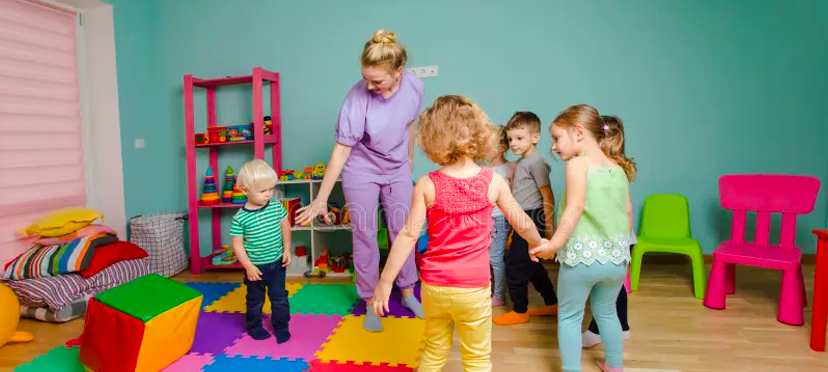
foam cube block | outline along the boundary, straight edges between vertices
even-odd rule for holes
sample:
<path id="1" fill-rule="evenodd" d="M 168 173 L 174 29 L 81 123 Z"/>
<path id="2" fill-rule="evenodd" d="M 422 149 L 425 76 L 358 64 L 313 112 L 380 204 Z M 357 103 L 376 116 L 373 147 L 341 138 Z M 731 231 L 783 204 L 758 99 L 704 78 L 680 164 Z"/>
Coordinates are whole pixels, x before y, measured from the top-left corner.
<path id="1" fill-rule="evenodd" d="M 200 308 L 203 297 L 201 293 L 187 286 L 162 276 L 149 274 L 96 295 L 88 305 L 79 358 L 81 363 L 89 370 L 96 372 L 158 372 L 186 354 L 192 347 Z"/>

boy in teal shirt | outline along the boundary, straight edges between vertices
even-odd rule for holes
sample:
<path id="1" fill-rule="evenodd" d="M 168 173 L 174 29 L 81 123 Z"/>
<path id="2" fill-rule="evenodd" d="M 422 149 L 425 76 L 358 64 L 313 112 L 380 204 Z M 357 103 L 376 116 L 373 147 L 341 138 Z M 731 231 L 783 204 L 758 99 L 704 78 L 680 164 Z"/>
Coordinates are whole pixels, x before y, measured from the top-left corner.
<path id="1" fill-rule="evenodd" d="M 285 287 L 286 275 L 286 267 L 290 264 L 291 228 L 287 218 L 287 214 L 281 203 L 270 201 L 278 178 L 276 172 L 263 160 L 257 159 L 244 164 L 237 177 L 239 188 L 248 198 L 247 203 L 234 215 L 231 226 L 232 246 L 235 253 L 246 272 L 244 282 L 247 287 L 246 308 L 246 324 L 248 335 L 257 340 L 267 339 L 271 335 L 262 327 L 262 310 L 266 291 L 271 303 L 272 315 L 271 321 L 277 341 L 280 345 L 290 339 L 289 324 L 290 316 L 288 293 Z"/>

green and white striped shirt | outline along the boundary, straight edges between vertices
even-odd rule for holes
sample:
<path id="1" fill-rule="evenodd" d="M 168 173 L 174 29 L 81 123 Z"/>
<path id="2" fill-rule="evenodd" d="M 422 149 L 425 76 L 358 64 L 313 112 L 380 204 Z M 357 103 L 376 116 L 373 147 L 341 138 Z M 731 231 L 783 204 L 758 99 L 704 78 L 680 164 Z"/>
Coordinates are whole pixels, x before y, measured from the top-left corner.
<path id="1" fill-rule="evenodd" d="M 230 232 L 231 236 L 242 236 L 245 250 L 251 262 L 255 265 L 261 265 L 273 263 L 281 259 L 283 252 L 283 247 L 281 223 L 288 215 L 280 202 L 269 202 L 258 210 L 251 210 L 243 207 L 233 216 Z"/>

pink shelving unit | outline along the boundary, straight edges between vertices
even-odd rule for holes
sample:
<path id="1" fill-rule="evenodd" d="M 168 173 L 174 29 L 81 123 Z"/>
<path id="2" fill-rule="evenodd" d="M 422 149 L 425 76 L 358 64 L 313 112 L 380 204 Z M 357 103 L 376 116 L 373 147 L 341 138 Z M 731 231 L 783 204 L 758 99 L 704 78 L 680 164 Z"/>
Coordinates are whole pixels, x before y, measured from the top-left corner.
<path id="1" fill-rule="evenodd" d="M 272 166 L 280 175 L 282 169 L 281 124 L 279 82 L 279 74 L 254 66 L 250 75 L 236 76 L 211 79 L 200 79 L 188 74 L 183 77 L 185 116 L 185 130 L 189 213 L 190 217 L 189 230 L 191 256 L 190 271 L 197 276 L 204 269 L 241 269 L 241 265 L 237 263 L 233 265 L 212 265 L 212 252 L 221 246 L 221 211 L 226 208 L 238 208 L 240 205 L 223 203 L 216 205 L 203 206 L 199 204 L 200 194 L 199 190 L 200 180 L 196 166 L 196 151 L 201 148 L 209 150 L 209 164 L 219 183 L 221 172 L 218 168 L 219 149 L 226 146 L 253 146 L 253 158 L 264 159 L 265 144 L 272 145 Z M 252 111 L 254 140 L 228 143 L 196 145 L 195 136 L 194 88 L 206 89 L 207 111 L 207 127 L 214 127 L 218 125 L 216 115 L 216 91 L 218 87 L 251 83 L 253 99 Z M 212 247 L 210 255 L 202 257 L 200 251 L 199 223 L 198 221 L 199 209 L 211 209 L 212 229 Z M 272 134 L 264 135 L 264 122 L 263 91 L 266 82 L 270 85 L 271 110 L 270 114 L 273 126 Z"/>

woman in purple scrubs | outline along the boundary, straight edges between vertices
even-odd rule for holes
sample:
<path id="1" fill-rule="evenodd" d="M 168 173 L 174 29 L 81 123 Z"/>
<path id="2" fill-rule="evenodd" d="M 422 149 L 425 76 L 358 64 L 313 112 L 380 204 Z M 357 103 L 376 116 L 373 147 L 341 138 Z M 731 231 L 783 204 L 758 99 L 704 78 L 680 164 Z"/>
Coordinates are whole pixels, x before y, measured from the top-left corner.
<path id="1" fill-rule="evenodd" d="M 370 309 L 374 289 L 379 279 L 379 250 L 377 241 L 378 219 L 378 203 L 381 198 L 389 230 L 389 239 L 393 241 L 403 226 L 408 215 L 413 189 L 412 179 L 414 140 L 414 122 L 421 112 L 424 88 L 421 80 L 412 73 L 404 70 L 407 57 L 404 47 L 398 43 L 393 32 L 379 29 L 365 45 L 361 60 L 362 79 L 350 88 L 341 108 L 336 127 L 336 140 L 318 196 L 307 206 L 299 210 L 298 222 L 304 224 L 319 215 L 326 216 L 328 198 L 337 178 L 342 174 L 342 185 L 353 228 L 353 256 L 357 280 L 356 284 L 359 295 Z M 414 295 L 414 286 L 418 277 L 413 250 L 395 282 L 402 290 L 402 305 L 410 309 L 420 318 L 424 317 L 421 305 Z M 367 311 L 363 327 L 370 332 L 382 331 L 381 320 L 371 311 Z"/>

